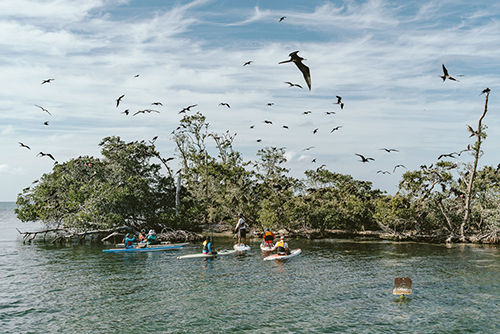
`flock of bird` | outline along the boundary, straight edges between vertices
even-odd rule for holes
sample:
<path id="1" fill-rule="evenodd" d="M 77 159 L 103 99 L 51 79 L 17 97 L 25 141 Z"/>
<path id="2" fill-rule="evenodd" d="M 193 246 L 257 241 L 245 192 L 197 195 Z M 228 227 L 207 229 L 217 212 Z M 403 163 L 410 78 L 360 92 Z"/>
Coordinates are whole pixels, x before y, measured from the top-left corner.
<path id="1" fill-rule="evenodd" d="M 290 59 L 278 62 L 278 64 L 293 63 L 301 73 L 306 84 L 309 90 L 312 90 L 311 70 L 304 63 L 305 59 L 298 55 L 299 51 L 294 51 L 289 54 Z M 451 76 L 443 63 L 442 65 L 443 75 L 441 77 L 443 81 L 449 80 L 458 82 L 458 80 Z M 132 116 L 149 113 L 160 113 L 160 110 L 146 108 L 135 112 Z M 368 157 L 359 153 L 353 153 L 358 157 L 362 163 L 369 163 L 376 160 L 372 157 Z M 458 152 L 454 152 L 447 154 L 441 154 L 438 158 L 438 160 L 445 157 L 455 158 L 465 151 L 471 150 L 469 149 Z M 197 107 L 199 104 L 192 104 L 178 111 L 178 114 L 184 114 L 191 111 L 191 109 Z M 345 105 L 341 96 L 335 95 L 336 100 L 332 103 L 338 105 L 342 111 Z M 43 157 L 48 157 L 56 163 L 58 163 L 52 154 L 40 151 L 36 156 Z M 302 85 L 288 81 L 284 81 L 290 88 L 295 87 L 303 90 Z M 120 106 L 126 95 L 122 94 L 116 100 L 116 109 Z M 49 110 L 40 105 L 36 104 L 34 105 L 39 108 L 48 115 L 52 116 Z M 330 129 L 330 134 L 340 130 L 344 126 L 338 125 Z M 388 153 L 395 152 L 400 152 L 395 148 L 380 148 Z M 391 169 L 393 174 L 397 168 L 407 168 L 402 164 L 398 164 Z M 42 85 L 48 84 L 55 80 L 53 77 L 42 81 Z M 220 102 L 219 106 L 231 108 L 230 104 L 226 102 Z M 254 62 L 250 60 L 243 63 L 243 67 L 252 65 Z M 387 170 L 378 170 L 377 173 L 386 174 L 392 174 Z M 29 146 L 19 141 L 21 147 L 31 150 Z M 305 152 L 315 148 L 314 146 L 309 146 L 300 152 Z M 154 102 L 150 105 L 157 106 L 163 106 L 162 102 Z M 325 111 L 326 115 L 335 115 L 336 111 Z M 130 109 L 125 109 L 121 114 L 130 115 Z M 274 124 L 271 120 L 266 119 L 262 122 L 268 124 Z M 312 114 L 311 109 L 303 112 L 304 115 Z M 311 134 L 317 134 L 320 128 L 315 128 Z M 165 164 L 174 158 L 162 159 Z M 475 134 L 472 128 L 468 126 L 472 136 Z M 318 171 L 327 165 L 324 164 L 317 168 Z M 285 15 L 278 20 L 281 22 L 287 17 Z M 310 163 L 316 163 L 317 158 L 313 158 Z M 271 107 L 275 104 L 270 101 L 267 105 Z M 281 125 L 285 129 L 289 129 L 289 125 Z M 159 136 L 155 136 L 150 142 L 154 142 Z M 259 144 L 263 140 L 260 138 L 256 140 Z M 486 93 L 490 90 L 486 88 L 482 93 Z M 256 125 L 251 125 L 249 129 L 254 129 Z M 43 125 L 49 125 L 48 120 Z M 138 78 L 139 74 L 133 77 Z"/>

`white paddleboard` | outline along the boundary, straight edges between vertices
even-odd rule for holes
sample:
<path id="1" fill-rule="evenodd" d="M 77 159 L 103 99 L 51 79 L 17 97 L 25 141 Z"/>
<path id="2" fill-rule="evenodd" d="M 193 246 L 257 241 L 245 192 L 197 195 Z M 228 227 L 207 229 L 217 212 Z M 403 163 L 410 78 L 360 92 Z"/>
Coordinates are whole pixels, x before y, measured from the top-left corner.
<path id="1" fill-rule="evenodd" d="M 247 251 L 251 249 L 250 246 L 246 245 L 242 245 L 238 246 L 236 243 L 233 247 L 236 251 Z"/>
<path id="2" fill-rule="evenodd" d="M 300 254 L 301 253 L 301 249 L 293 249 L 289 255 L 279 255 L 277 254 L 271 255 L 263 259 L 264 260 L 283 260 L 291 258 L 296 256 Z"/>
<path id="3" fill-rule="evenodd" d="M 265 243 L 261 243 L 260 247 L 263 252 L 271 252 L 272 250 L 272 245 L 270 248 L 269 246 L 264 244 Z"/>
<path id="4" fill-rule="evenodd" d="M 204 253 L 189 254 L 177 257 L 177 259 L 185 259 L 204 258 L 213 258 L 219 256 L 223 256 L 232 254 L 236 253 L 236 250 L 222 250 L 215 254 L 202 254 Z"/>

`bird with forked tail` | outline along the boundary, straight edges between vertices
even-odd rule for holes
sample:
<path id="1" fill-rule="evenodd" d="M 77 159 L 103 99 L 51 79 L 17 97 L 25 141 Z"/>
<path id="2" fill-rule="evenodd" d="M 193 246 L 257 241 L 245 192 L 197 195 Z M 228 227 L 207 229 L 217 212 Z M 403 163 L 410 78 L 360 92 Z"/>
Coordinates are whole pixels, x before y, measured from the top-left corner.
<path id="1" fill-rule="evenodd" d="M 305 65 L 301 62 L 306 59 L 299 56 L 298 53 L 300 51 L 295 51 L 289 54 L 290 58 L 291 59 L 279 62 L 279 64 L 290 62 L 296 63 L 295 64 L 302 73 L 305 80 L 308 86 L 309 90 L 311 90 L 311 82 L 310 69 Z"/>

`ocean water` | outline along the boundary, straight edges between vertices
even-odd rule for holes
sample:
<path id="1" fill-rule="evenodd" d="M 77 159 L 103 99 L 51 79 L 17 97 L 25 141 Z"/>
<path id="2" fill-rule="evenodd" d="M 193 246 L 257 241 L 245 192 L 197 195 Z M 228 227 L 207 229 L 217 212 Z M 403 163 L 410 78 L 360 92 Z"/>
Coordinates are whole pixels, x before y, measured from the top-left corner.
<path id="1" fill-rule="evenodd" d="M 291 248 L 302 248 L 302 254 L 286 262 L 263 261 L 258 239 L 251 242 L 252 250 L 246 253 L 209 260 L 198 259 L 178 260 L 177 255 L 201 252 L 201 245 L 193 244 L 176 251 L 128 254 L 102 253 L 113 245 L 53 245 L 49 243 L 23 244 L 19 231 L 31 231 L 41 228 L 36 224 L 24 224 L 17 220 L 13 212 L 15 203 L 0 203 L 1 248 L 0 257 L 0 332 L 5 333 L 317 333 L 500 333 L 500 254 L 498 246 L 460 245 L 442 245 L 382 242 L 355 242 L 348 240 L 288 240 Z M 407 276 L 413 280 L 412 294 L 402 301 L 392 294 L 394 277 Z M 217 249 L 231 248 L 231 238 L 215 238 Z"/>

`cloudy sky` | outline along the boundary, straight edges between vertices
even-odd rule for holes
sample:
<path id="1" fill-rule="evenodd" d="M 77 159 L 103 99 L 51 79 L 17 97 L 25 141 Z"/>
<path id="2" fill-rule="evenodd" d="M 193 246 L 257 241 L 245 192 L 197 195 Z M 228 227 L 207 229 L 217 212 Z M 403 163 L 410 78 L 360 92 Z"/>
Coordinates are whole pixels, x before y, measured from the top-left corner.
<path id="1" fill-rule="evenodd" d="M 40 152 L 51 153 L 60 163 L 84 155 L 101 156 L 98 144 L 105 136 L 116 135 L 127 141 L 149 139 L 158 136 L 156 147 L 166 157 L 176 154 L 171 135 L 182 116 L 177 113 L 187 105 L 198 104 L 191 112 L 199 111 L 205 115 L 212 131 L 237 133 L 233 146 L 248 160 L 255 160 L 257 150 L 267 146 L 286 147 L 290 175 L 301 178 L 304 171 L 325 164 L 327 169 L 373 182 L 374 187 L 394 194 L 405 170 L 393 167 L 400 163 L 412 171 L 421 165 L 435 163 L 439 154 L 462 150 L 471 142 L 465 124 L 475 127 L 484 107 L 483 89 L 490 87 L 489 111 L 484 121 L 488 126 L 481 166 L 499 164 L 500 140 L 499 99 L 500 75 L 500 5 L 497 1 L 423 0 L 304 1 L 288 0 L 259 1 L 207 0 L 183 1 L 151 0 L 1 0 L 0 5 L 0 138 L 0 201 L 15 201 L 18 193 L 53 167 L 51 158 L 36 156 Z M 312 89 L 308 90 L 302 74 L 293 63 L 277 64 L 297 49 L 311 71 Z M 442 80 L 442 63 L 457 81 Z M 361 163 L 355 152 L 376 159 L 369 163 Z M 136 111 L 149 108 L 161 112 L 132 116 Z M 465 163 L 472 159 L 463 153 L 458 160 Z M 388 153 L 380 148 L 396 148 L 399 152 Z M 301 85 L 304 89 L 288 86 L 287 81 Z M 117 108 L 115 99 L 126 94 Z M 335 103 L 340 95 L 345 108 Z M 29 146 L 31 150 L 21 147 L 19 141 Z M 50 115 L 35 105 L 49 109 Z M 122 113 L 126 108 L 131 112 L 128 116 Z M 42 80 L 55 79 L 42 85 Z M 171 168 L 178 169 L 174 160 Z"/>

